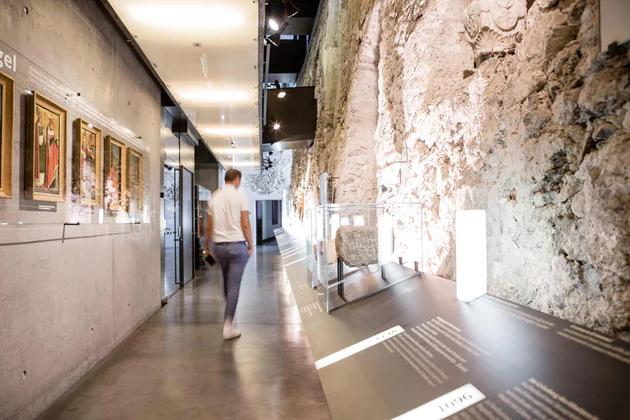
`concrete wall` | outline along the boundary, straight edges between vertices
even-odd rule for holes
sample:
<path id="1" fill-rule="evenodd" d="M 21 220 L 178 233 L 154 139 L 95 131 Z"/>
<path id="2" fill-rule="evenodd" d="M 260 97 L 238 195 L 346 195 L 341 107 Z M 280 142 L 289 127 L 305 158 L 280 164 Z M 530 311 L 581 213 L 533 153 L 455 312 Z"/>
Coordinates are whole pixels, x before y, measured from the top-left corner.
<path id="1" fill-rule="evenodd" d="M 13 0 L 0 3 L 0 41 L 21 53 L 36 66 L 48 72 L 50 76 L 75 91 L 101 111 L 141 137 L 144 148 L 144 223 L 138 225 L 116 224 L 107 216 L 104 224 L 90 223 L 67 227 L 66 235 L 73 239 L 61 243 L 63 224 L 73 213 L 68 192 L 67 203 L 57 205 L 57 212 L 28 211 L 24 209 L 25 89 L 33 88 L 28 79 L 28 66 L 16 75 L 15 144 L 13 151 L 13 199 L 0 200 L 0 221 L 9 220 L 12 224 L 0 228 L 0 419 L 29 419 L 41 412 L 160 307 L 160 264 L 159 205 L 160 171 L 160 89 L 96 0 Z M 69 140 L 73 139 L 71 124 L 82 113 L 69 108 Z M 67 186 L 70 190 L 71 145 L 68 141 Z M 26 225 L 14 225 L 19 220 L 28 220 Z M 116 134 L 104 130 L 103 135 Z"/>
<path id="2" fill-rule="evenodd" d="M 196 184 L 201 185 L 210 190 L 214 191 L 219 188 L 219 164 L 213 164 L 212 165 L 206 164 L 198 164 L 195 169 L 195 180 Z"/>
<path id="3" fill-rule="evenodd" d="M 294 153 L 291 190 L 293 209 L 306 191 L 307 209 L 318 201 L 318 176 L 327 171 L 338 177 L 338 197 L 348 202 L 363 201 L 370 191 L 378 191 L 377 201 L 390 202 L 421 202 L 424 207 L 424 227 L 416 222 L 416 234 L 424 233 L 425 270 L 455 280 L 455 215 L 458 209 L 486 209 L 488 217 L 488 272 L 491 293 L 630 341 L 630 264 L 626 251 L 630 246 L 630 227 L 627 222 L 630 181 L 630 58 L 627 46 L 605 54 L 599 51 L 598 2 L 594 0 L 516 0 L 508 3 L 485 0 L 360 0 L 349 2 L 324 0 L 320 24 L 316 31 L 303 79 L 304 85 L 315 85 L 319 109 L 317 133 L 313 149 Z M 372 149 L 361 151 L 355 137 L 376 124 Z M 378 81 L 378 103 L 373 109 L 374 75 Z"/>

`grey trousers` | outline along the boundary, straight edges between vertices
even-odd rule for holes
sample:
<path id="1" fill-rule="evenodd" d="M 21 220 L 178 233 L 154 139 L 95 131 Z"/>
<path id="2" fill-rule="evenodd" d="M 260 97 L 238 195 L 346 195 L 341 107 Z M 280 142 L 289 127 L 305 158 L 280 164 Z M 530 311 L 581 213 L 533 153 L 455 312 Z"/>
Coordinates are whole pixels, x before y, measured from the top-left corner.
<path id="1" fill-rule="evenodd" d="M 235 242 L 233 243 L 225 243 L 215 244 L 215 255 L 222 270 L 224 286 L 224 293 L 226 300 L 225 315 L 225 319 L 233 319 L 235 314 L 238 302 L 242 278 L 244 270 L 249 258 L 248 251 L 248 245 L 244 242 Z"/>

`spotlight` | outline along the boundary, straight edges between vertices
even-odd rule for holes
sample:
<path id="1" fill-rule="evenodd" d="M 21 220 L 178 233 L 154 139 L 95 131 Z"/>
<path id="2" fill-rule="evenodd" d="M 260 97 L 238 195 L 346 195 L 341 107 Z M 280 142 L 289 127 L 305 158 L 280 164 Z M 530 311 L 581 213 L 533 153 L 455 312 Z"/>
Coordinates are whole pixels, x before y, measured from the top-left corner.
<path id="1" fill-rule="evenodd" d="M 300 9 L 296 7 L 293 3 L 284 0 L 285 6 L 285 15 L 287 19 L 293 17 L 299 13 Z"/>
<path id="2" fill-rule="evenodd" d="M 278 47 L 281 39 L 281 35 L 278 33 L 276 33 L 267 38 L 268 41 L 275 46 Z"/>
<path id="3" fill-rule="evenodd" d="M 282 98 L 286 97 L 286 92 L 284 91 L 282 91 L 278 93 L 278 98 L 282 99 Z"/>
<path id="4" fill-rule="evenodd" d="M 271 18 L 268 20 L 268 24 L 270 28 L 274 31 L 278 31 L 280 27 L 278 23 L 275 19 Z"/>
<path id="5" fill-rule="evenodd" d="M 279 123 L 275 123 L 273 126 L 273 129 L 276 130 L 280 129 L 280 125 Z"/>

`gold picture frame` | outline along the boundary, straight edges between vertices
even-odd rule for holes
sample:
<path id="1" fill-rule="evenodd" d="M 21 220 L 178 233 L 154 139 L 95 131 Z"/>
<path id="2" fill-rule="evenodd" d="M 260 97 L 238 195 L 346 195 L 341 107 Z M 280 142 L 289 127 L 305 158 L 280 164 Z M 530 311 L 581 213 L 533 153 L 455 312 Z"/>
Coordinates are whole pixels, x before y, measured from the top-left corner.
<path id="1" fill-rule="evenodd" d="M 12 159 L 13 145 L 14 95 L 14 80 L 0 71 L 0 198 L 12 198 Z"/>
<path id="2" fill-rule="evenodd" d="M 131 148 L 128 148 L 127 155 L 127 185 L 129 210 L 132 211 L 131 206 L 133 202 L 137 203 L 135 210 L 138 211 L 142 211 L 143 207 L 143 154 Z"/>
<path id="3" fill-rule="evenodd" d="M 111 136 L 107 136 L 105 139 L 104 155 L 105 153 L 104 166 L 104 206 L 107 210 L 114 211 L 118 211 L 126 207 L 126 165 L 127 147 L 125 143 Z"/>
<path id="4" fill-rule="evenodd" d="M 38 93 L 34 92 L 28 96 L 27 115 L 27 149 L 26 180 L 25 185 L 27 199 L 48 202 L 65 202 L 67 131 L 67 111 L 63 108 Z"/>
<path id="5" fill-rule="evenodd" d="M 79 202 L 83 205 L 102 207 L 103 198 L 102 189 L 102 180 L 103 174 L 101 169 L 102 153 L 102 131 L 91 124 L 79 118 L 75 122 L 75 137 L 73 153 L 73 194 L 77 194 L 79 198 Z"/>

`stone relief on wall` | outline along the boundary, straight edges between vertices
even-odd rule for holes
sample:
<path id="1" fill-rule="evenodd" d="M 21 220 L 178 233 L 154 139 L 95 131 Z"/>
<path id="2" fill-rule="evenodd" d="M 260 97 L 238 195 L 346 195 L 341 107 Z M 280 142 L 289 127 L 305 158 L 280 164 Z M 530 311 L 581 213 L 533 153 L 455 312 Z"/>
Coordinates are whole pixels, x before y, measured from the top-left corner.
<path id="1" fill-rule="evenodd" d="M 467 38 L 473 49 L 475 63 L 479 64 L 487 57 L 514 47 L 518 40 L 517 37 L 524 27 L 527 10 L 526 0 L 471 0 L 465 10 L 465 27 Z"/>
<path id="2" fill-rule="evenodd" d="M 267 195 L 275 193 L 281 193 L 289 187 L 290 181 L 290 174 L 292 161 L 292 157 L 291 153 L 285 152 L 264 152 L 262 160 L 262 168 L 260 174 L 250 174 L 245 176 L 245 185 L 249 187 L 255 192 L 259 194 Z"/>

